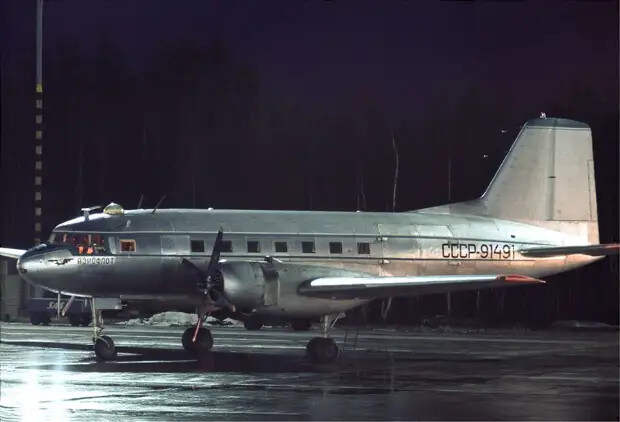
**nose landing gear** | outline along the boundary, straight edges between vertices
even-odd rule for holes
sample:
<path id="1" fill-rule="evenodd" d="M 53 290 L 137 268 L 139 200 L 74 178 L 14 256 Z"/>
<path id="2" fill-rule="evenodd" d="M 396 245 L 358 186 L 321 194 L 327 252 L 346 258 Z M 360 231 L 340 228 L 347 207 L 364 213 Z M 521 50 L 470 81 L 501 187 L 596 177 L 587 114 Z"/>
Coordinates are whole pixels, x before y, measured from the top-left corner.
<path id="1" fill-rule="evenodd" d="M 340 318 L 341 314 L 329 314 L 331 315 L 326 315 L 321 318 L 321 330 L 323 337 L 314 337 L 307 344 L 306 349 L 308 357 L 315 363 L 329 363 L 334 361 L 339 355 L 339 349 L 334 340 L 328 337 L 330 328 L 333 328 L 338 319 Z"/>
<path id="2" fill-rule="evenodd" d="M 112 338 L 103 334 L 103 320 L 101 310 L 96 310 L 95 298 L 91 298 L 91 304 L 93 327 L 93 340 L 95 355 L 101 360 L 114 360 L 117 356 L 117 352 Z"/>
<path id="3" fill-rule="evenodd" d="M 117 354 L 114 343 L 111 337 L 107 336 L 100 336 L 94 340 L 94 346 L 95 352 L 98 358 L 102 360 L 112 360 L 116 358 Z"/>

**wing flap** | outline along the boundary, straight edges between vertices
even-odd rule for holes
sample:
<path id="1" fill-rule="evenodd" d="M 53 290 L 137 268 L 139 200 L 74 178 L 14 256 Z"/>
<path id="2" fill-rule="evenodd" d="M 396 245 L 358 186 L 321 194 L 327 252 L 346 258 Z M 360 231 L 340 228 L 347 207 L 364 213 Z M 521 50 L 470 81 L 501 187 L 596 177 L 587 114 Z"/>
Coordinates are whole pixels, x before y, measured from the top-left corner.
<path id="1" fill-rule="evenodd" d="M 609 244 L 598 244 L 594 245 L 572 246 L 546 247 L 524 249 L 519 251 L 523 256 L 538 257 L 549 257 L 565 255 L 578 254 L 593 256 L 605 256 L 618 254 L 620 250 L 620 243 L 611 243 Z"/>
<path id="2" fill-rule="evenodd" d="M 0 246 L 0 256 L 1 256 L 9 258 L 17 259 L 23 254 L 27 251 L 25 250 L 9 248 L 1 248 Z"/>
<path id="3" fill-rule="evenodd" d="M 307 296 L 336 299 L 367 299 L 391 296 L 410 296 L 450 292 L 453 291 L 503 287 L 526 284 L 545 284 L 543 280 L 521 275 L 443 275 L 399 277 L 322 277 L 303 283 L 298 290 L 299 294 Z"/>

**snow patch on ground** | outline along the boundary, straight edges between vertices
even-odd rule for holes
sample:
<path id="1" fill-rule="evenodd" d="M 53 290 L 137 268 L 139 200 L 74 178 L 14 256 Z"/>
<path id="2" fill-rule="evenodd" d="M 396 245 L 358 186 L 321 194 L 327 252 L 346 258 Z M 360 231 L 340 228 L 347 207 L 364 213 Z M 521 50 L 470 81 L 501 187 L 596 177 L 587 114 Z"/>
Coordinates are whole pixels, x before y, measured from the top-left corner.
<path id="1" fill-rule="evenodd" d="M 168 312 L 158 313 L 149 318 L 137 318 L 119 322 L 116 325 L 135 326 L 159 326 L 164 327 L 187 326 L 191 326 L 196 324 L 198 319 L 196 314 L 170 311 Z M 215 325 L 238 326 L 243 326 L 242 322 L 228 318 L 221 320 L 208 316 L 206 322 L 208 324 Z"/>

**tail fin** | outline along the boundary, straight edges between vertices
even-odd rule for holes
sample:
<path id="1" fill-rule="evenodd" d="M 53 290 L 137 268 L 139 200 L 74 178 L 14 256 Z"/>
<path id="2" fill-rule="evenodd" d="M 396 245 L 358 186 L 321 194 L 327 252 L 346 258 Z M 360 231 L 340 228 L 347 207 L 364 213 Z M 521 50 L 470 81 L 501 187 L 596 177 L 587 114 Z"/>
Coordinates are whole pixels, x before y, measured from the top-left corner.
<path id="1" fill-rule="evenodd" d="M 489 215 L 499 218 L 533 221 L 597 221 L 596 195 L 591 131 L 588 125 L 573 120 L 554 118 L 540 118 L 530 120 L 524 125 L 503 162 L 487 189 L 480 199 Z"/>
<path id="2" fill-rule="evenodd" d="M 483 215 L 502 219 L 523 221 L 532 224 L 543 226 L 567 233 L 579 234 L 589 243 L 598 243 L 598 233 L 597 210 L 591 130 L 587 124 L 567 119 L 545 117 L 530 120 L 525 123 L 500 167 L 483 195 L 476 200 L 436 207 L 432 210 L 449 213 Z"/>

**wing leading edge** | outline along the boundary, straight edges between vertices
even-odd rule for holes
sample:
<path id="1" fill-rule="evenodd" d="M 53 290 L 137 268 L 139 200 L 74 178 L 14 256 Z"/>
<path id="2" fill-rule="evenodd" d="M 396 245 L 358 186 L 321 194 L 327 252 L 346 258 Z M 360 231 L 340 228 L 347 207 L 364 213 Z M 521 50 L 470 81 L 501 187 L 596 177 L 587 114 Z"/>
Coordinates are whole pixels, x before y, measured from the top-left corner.
<path id="1" fill-rule="evenodd" d="M 545 284 L 543 280 L 521 275 L 435 275 L 431 276 L 391 277 L 323 277 L 308 281 L 302 284 L 298 290 L 299 294 L 307 296 L 334 299 L 367 299 L 391 296 L 411 296 L 427 294 L 443 293 L 451 291 L 504 287 L 527 284 Z"/>
<path id="2" fill-rule="evenodd" d="M 594 245 L 572 246 L 546 247 L 524 249 L 519 251 L 523 256 L 538 257 L 548 257 L 564 255 L 579 254 L 594 256 L 600 256 L 617 255 L 620 250 L 620 243 L 611 243 L 609 244 L 598 244 Z"/>

